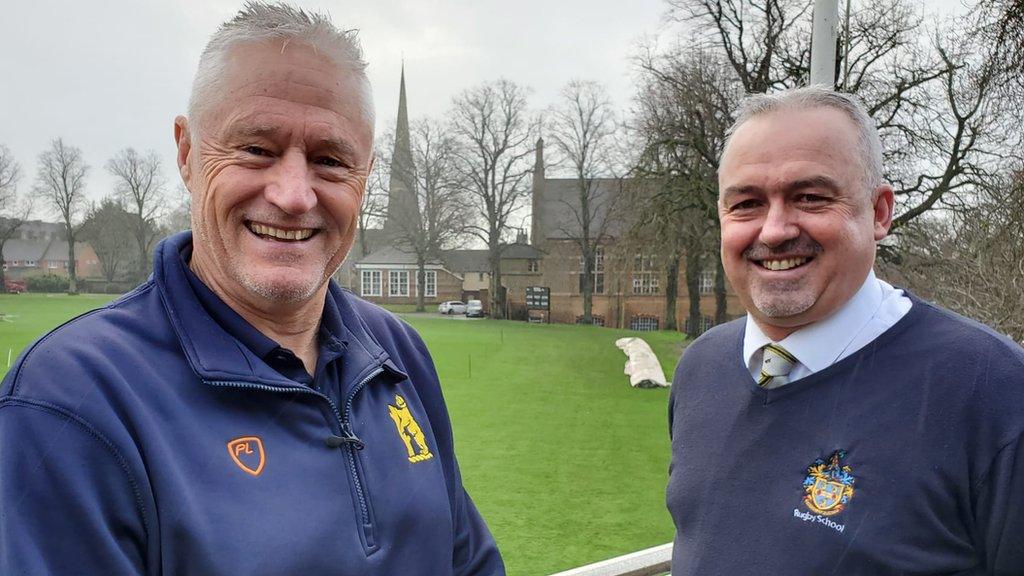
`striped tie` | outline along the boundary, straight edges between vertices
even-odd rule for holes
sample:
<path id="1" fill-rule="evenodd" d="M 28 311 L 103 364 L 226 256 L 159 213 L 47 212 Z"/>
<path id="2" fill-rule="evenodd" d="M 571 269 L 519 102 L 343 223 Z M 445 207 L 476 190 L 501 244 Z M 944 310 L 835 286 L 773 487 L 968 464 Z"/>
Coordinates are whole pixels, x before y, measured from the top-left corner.
<path id="1" fill-rule="evenodd" d="M 758 384 L 761 388 L 770 389 L 780 387 L 787 383 L 789 374 L 798 361 L 793 355 L 777 344 L 770 343 L 763 346 L 763 360 Z"/>

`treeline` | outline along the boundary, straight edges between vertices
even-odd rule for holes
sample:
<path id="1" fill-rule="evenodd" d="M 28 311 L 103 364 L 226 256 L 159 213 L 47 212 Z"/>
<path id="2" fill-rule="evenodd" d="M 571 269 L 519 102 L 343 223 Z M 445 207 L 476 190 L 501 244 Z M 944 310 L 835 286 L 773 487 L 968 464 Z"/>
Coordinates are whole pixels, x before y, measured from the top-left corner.
<path id="1" fill-rule="evenodd" d="M 413 121 L 408 132 L 386 134 L 378 143 L 378 162 L 368 184 L 359 221 L 361 230 L 374 229 L 387 219 L 422 266 L 445 249 L 475 241 L 488 247 L 491 265 L 491 311 L 502 313 L 500 253 L 529 220 L 531 182 L 538 144 L 545 141 L 548 169 L 576 182 L 573 197 L 561 199 L 560 233 L 578 246 L 585 322 L 590 317 L 595 271 L 606 264 L 602 247 L 613 245 L 659 273 L 664 286 L 666 328 L 675 329 L 675 290 L 681 273 L 690 296 L 690 326 L 701 326 L 700 297 L 702 272 L 713 272 L 717 323 L 726 320 L 726 282 L 720 261 L 717 210 L 717 165 L 736 106 L 744 94 L 804 85 L 809 79 L 812 0 L 667 0 L 664 31 L 658 39 L 639 42 L 632 54 L 637 90 L 627 111 L 616 109 L 599 81 L 568 81 L 557 102 L 541 109 L 529 106 L 529 88 L 503 78 L 458 92 L 446 115 Z M 887 180 L 895 187 L 898 205 L 892 236 L 881 249 L 886 273 L 914 291 L 985 320 L 1018 340 L 1024 340 L 1020 278 L 1024 270 L 1022 242 L 1019 210 L 1024 170 L 1024 77 L 1021 54 L 1024 9 L 1020 0 L 983 0 L 954 22 L 930 22 L 910 0 L 857 1 L 841 23 L 835 90 L 857 94 L 866 104 L 882 135 Z M 31 195 L 64 221 L 69 239 L 84 234 L 105 258 L 104 273 L 143 275 L 153 241 L 167 231 L 164 186 L 155 155 L 123 150 L 105 166 L 118 181 L 117 191 L 87 210 L 79 199 L 86 168 L 78 150 L 58 140 L 39 158 L 39 173 Z M 25 209 L 13 200 L 18 168 L 0 169 L 0 215 L 11 218 Z M 388 191 L 401 185 L 412 199 L 406 208 L 387 206 Z M 623 182 L 620 194 L 607 194 L 607 181 Z M 366 255 L 368 233 L 354 250 Z M 1010 295 L 993 304 L 994 295 Z"/>
<path id="2" fill-rule="evenodd" d="M 85 198 L 86 181 L 90 166 L 86 164 L 81 150 L 58 137 L 38 156 L 36 177 L 28 192 L 19 193 L 18 184 L 22 177 L 22 169 L 6 146 L 0 145 L 0 260 L 5 245 L 36 210 L 58 218 L 67 247 L 68 264 L 67 292 L 77 293 L 78 277 L 75 242 L 87 242 L 97 254 L 104 278 L 108 282 L 140 282 L 147 277 L 150 267 L 150 255 L 157 240 L 187 225 L 187 205 L 170 207 L 160 161 L 155 152 L 141 154 L 132 148 L 123 149 L 106 163 L 105 168 L 115 179 L 114 189 L 98 202 L 91 203 Z"/>

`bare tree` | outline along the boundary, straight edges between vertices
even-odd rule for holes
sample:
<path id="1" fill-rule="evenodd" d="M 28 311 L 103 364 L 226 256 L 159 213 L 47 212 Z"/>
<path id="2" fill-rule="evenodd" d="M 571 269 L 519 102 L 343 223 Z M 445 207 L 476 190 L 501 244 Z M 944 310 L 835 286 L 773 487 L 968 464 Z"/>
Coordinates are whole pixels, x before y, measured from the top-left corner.
<path id="1" fill-rule="evenodd" d="M 160 228 L 171 234 L 191 229 L 191 197 L 187 189 L 184 185 L 179 183 L 174 196 L 177 200 L 172 200 L 172 206 L 164 213 Z"/>
<path id="2" fill-rule="evenodd" d="M 805 62 L 809 62 L 810 44 L 807 40 L 806 27 L 801 28 L 801 24 L 810 14 L 811 4 L 810 0 L 668 0 L 668 20 L 694 25 L 703 47 L 718 47 L 747 93 L 761 93 L 773 88 L 789 87 L 806 72 Z"/>
<path id="3" fill-rule="evenodd" d="M 894 231 L 932 209 L 962 205 L 964 194 L 996 172 L 1007 152 L 1021 149 L 1020 106 L 999 93 L 1000 59 L 983 35 L 949 30 L 928 30 L 917 10 L 905 0 L 883 0 L 863 3 L 853 12 L 849 29 L 843 31 L 850 49 L 836 64 L 840 71 L 838 88 L 863 98 L 882 135 L 888 180 L 893 183 L 899 206 L 893 227 Z M 701 40 L 701 47 L 722 54 L 747 92 L 755 92 L 805 84 L 809 66 L 810 0 L 669 0 L 669 19 L 686 23 Z"/>
<path id="4" fill-rule="evenodd" d="M 489 253 L 490 275 L 490 305 L 492 318 L 505 318 L 504 297 L 500 265 L 504 237 L 511 231 L 510 220 L 516 210 L 522 207 L 528 199 L 530 190 L 527 184 L 527 176 L 532 172 L 529 160 L 535 135 L 532 122 L 527 117 L 526 90 L 512 82 L 504 79 L 468 89 L 455 98 L 450 116 L 458 148 L 458 167 L 467 183 L 471 207 L 478 222 L 467 227 L 467 231 L 485 242 Z"/>
<path id="5" fill-rule="evenodd" d="M 6 146 L 0 144 L 0 291 L 4 290 L 5 282 L 3 268 L 5 243 L 12 238 L 18 229 L 27 219 L 31 211 L 30 197 L 20 197 L 17 192 L 17 186 L 21 176 L 20 166 Z"/>
<path id="6" fill-rule="evenodd" d="M 417 210 L 396 213 L 396 240 L 401 249 L 410 251 L 415 255 L 417 266 L 417 311 L 424 311 L 427 262 L 440 256 L 442 250 L 450 247 L 464 234 L 468 218 L 467 194 L 459 172 L 456 167 L 456 142 L 448 127 L 432 120 L 424 119 L 413 124 L 410 135 L 412 166 L 398 175 L 415 198 Z"/>
<path id="7" fill-rule="evenodd" d="M 86 206 L 84 194 L 85 178 L 88 168 L 83 159 L 81 150 L 76 147 L 65 144 L 62 138 L 52 140 L 50 149 L 45 151 L 40 155 L 37 177 L 34 192 L 54 212 L 61 218 L 64 228 L 68 251 L 69 294 L 77 294 L 77 281 L 75 255 L 76 224 Z"/>
<path id="8" fill-rule="evenodd" d="M 964 210 L 950 211 L 940 215 L 929 214 L 908 225 L 895 248 L 898 263 L 889 264 L 881 271 L 893 280 L 919 294 L 984 323 L 1020 342 L 1024 342 L 1024 172 L 1019 171 L 1011 175 L 1005 175 L 991 185 L 978 190 L 974 202 Z"/>
<path id="9" fill-rule="evenodd" d="M 988 38 L 996 53 L 995 61 L 1003 63 L 1007 79 L 1019 89 L 1024 87 L 1024 0 L 980 0 L 974 10 L 977 33 Z"/>
<path id="10" fill-rule="evenodd" d="M 742 94 L 743 86 L 733 74 L 731 65 L 715 52 L 687 42 L 661 54 L 648 46 L 642 49 L 637 59 L 642 75 L 633 122 L 642 152 L 635 168 L 636 175 L 657 181 L 659 190 L 639 213 L 643 218 L 633 232 L 649 239 L 651 249 L 666 265 L 666 328 L 675 329 L 675 302 L 681 257 L 686 257 L 685 275 L 689 302 L 690 336 L 697 336 L 701 325 L 700 298 L 700 275 L 712 263 L 715 274 L 716 324 L 727 320 L 726 286 L 717 245 L 717 167 L 733 112 Z"/>
<path id="11" fill-rule="evenodd" d="M 79 229 L 79 237 L 89 242 L 97 256 L 105 279 L 109 282 L 121 279 L 127 274 L 132 274 L 137 268 L 135 260 L 140 257 L 146 258 L 146 254 L 139 254 L 133 241 L 133 235 L 136 222 L 135 215 L 127 211 L 119 198 L 107 197 L 97 206 L 92 207 Z"/>
<path id="12" fill-rule="evenodd" d="M 374 166 L 368 178 L 361 201 L 358 223 L 358 239 L 360 250 L 360 256 L 364 257 L 368 255 L 371 249 L 368 230 L 375 229 L 386 216 L 389 190 L 389 176 L 391 169 L 391 159 L 388 151 L 394 149 L 394 132 L 387 132 L 380 138 L 376 147 Z"/>
<path id="13" fill-rule="evenodd" d="M 157 223 L 164 205 L 163 188 L 164 184 L 159 157 L 152 151 L 143 156 L 130 147 L 119 152 L 107 162 L 106 168 L 116 179 L 115 190 L 129 209 L 134 221 L 131 231 L 137 248 L 136 269 L 136 279 L 144 279 L 148 274 L 150 250 L 155 242 L 159 228 Z"/>
<path id="14" fill-rule="evenodd" d="M 626 197 L 622 178 L 614 178 L 612 166 L 617 120 L 605 88 L 596 82 L 573 80 L 563 88 L 559 102 L 548 111 L 547 130 L 559 161 L 569 164 L 575 183 L 575 196 L 562 202 L 571 218 L 561 232 L 576 243 L 580 252 L 582 266 L 580 288 L 583 301 L 583 324 L 592 324 L 592 311 L 596 257 L 599 245 L 607 241 L 612 223 L 623 218 L 618 205 Z"/>

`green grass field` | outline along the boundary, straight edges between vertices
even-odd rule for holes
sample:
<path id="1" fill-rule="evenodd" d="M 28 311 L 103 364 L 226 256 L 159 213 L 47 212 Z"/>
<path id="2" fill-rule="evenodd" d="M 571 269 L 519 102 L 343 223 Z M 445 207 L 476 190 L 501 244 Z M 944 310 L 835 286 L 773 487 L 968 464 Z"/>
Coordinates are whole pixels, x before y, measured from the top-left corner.
<path id="1" fill-rule="evenodd" d="M 421 332 L 435 359 L 455 429 L 457 450 L 465 483 L 495 535 L 511 575 L 542 575 L 671 541 L 673 530 L 663 503 L 669 451 L 667 428 L 667 390 L 632 390 L 622 372 L 625 357 L 614 345 L 615 339 L 637 333 L 593 327 L 447 319 L 428 314 L 410 314 L 403 317 Z M 71 317 L 108 301 L 112 297 L 25 295 L 0 295 L 0 313 L 12 315 L 0 323 L 0 372 L 5 372 L 8 349 L 15 358 L 21 349 L 45 331 Z M 681 351 L 679 332 L 644 333 L 669 376 Z"/>

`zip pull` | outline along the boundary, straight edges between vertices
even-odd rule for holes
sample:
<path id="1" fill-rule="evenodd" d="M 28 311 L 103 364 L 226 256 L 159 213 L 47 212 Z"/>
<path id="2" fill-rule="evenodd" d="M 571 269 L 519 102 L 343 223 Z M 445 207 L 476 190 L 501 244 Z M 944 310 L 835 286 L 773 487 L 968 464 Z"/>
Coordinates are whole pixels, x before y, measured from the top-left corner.
<path id="1" fill-rule="evenodd" d="M 325 438 L 325 444 L 331 448 L 336 448 L 346 444 L 351 444 L 356 450 L 362 450 L 365 446 L 364 442 L 354 436 L 347 437 L 332 435 Z"/>

